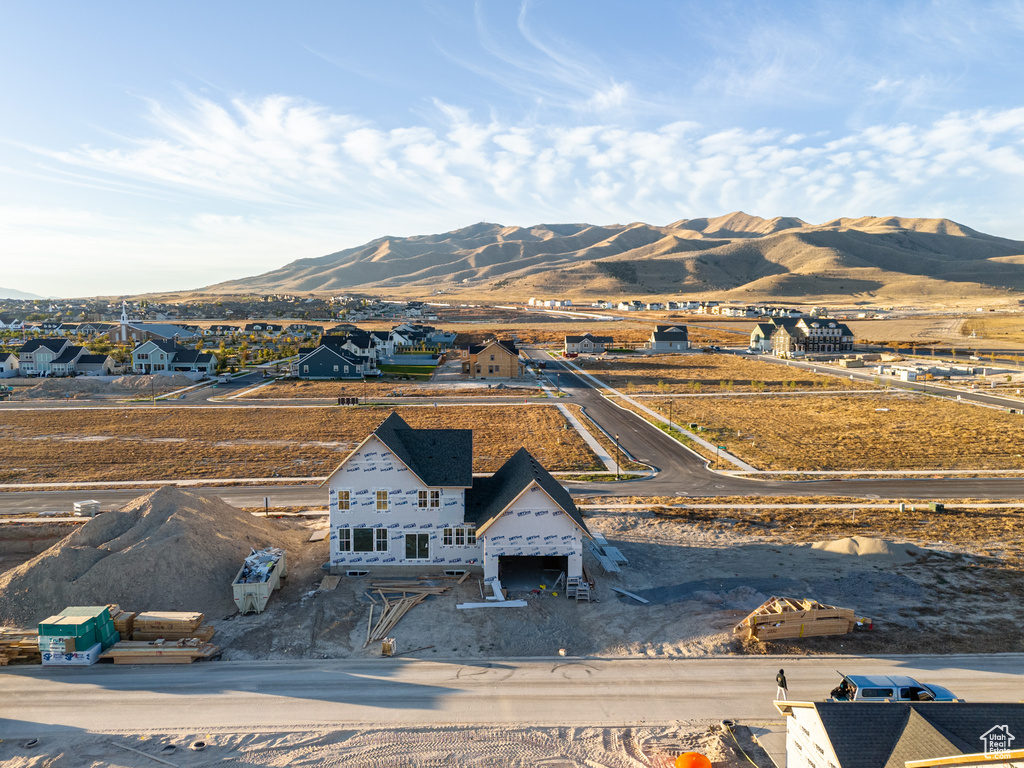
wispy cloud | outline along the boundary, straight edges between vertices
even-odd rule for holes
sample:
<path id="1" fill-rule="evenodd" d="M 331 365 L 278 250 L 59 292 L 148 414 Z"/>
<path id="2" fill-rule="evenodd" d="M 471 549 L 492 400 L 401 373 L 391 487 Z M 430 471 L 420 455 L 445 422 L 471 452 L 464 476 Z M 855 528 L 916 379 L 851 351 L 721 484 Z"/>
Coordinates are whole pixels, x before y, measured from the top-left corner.
<path id="1" fill-rule="evenodd" d="M 945 216 L 1007 236 L 1024 236 L 1019 221 L 1000 219 L 991 212 L 1008 210 L 1002 201 L 1024 195 L 1024 108 L 952 112 L 928 124 L 876 125 L 840 136 L 794 134 L 784 130 L 710 130 L 694 122 L 671 122 L 645 131 L 604 122 L 567 126 L 475 121 L 464 109 L 437 103 L 437 126 L 412 125 L 385 130 L 359 118 L 285 96 L 220 103 L 192 95 L 185 110 L 150 104 L 154 135 L 125 140 L 121 146 L 43 152 L 51 165 L 60 162 L 67 174 L 56 177 L 118 190 L 120 182 L 159 195 L 201 192 L 205 203 L 188 206 L 192 212 L 119 238 L 129 252 L 165 237 L 185 248 L 232 242 L 235 252 L 261 254 L 244 260 L 248 271 L 278 266 L 284 259 L 325 253 L 381 235 L 436 231 L 485 219 L 512 224 L 560 221 L 667 221 L 740 209 L 763 215 L 796 215 L 810 221 L 866 214 Z M 70 211 L 32 215 L 8 213 L 1 227 L 7 241 L 77 253 L 84 249 L 69 233 L 85 232 L 89 252 L 124 222 L 104 221 L 102 228 Z M 227 216 L 217 210 L 240 205 L 251 208 L 245 216 Z"/>

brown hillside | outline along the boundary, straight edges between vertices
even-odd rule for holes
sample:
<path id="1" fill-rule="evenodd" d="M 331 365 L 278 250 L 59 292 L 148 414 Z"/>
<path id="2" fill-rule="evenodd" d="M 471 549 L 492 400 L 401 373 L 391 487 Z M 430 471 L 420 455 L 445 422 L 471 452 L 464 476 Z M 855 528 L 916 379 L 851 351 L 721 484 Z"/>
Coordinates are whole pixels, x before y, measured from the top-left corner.
<path id="1" fill-rule="evenodd" d="M 816 226 L 788 216 L 768 220 L 737 211 L 721 217 L 682 220 L 663 227 L 639 223 L 599 226 L 585 224 L 539 225 L 527 228 L 483 223 L 446 233 L 404 238 L 388 237 L 322 257 L 299 260 L 266 274 L 211 286 L 203 291 L 216 293 L 357 291 L 423 295 L 438 290 L 508 300 L 555 293 L 575 298 L 632 296 L 699 295 L 704 298 L 818 300 L 860 298 L 901 302 L 915 296 L 998 299 L 1024 289 L 1024 243 L 981 233 L 949 220 L 890 217 L 839 218 Z"/>

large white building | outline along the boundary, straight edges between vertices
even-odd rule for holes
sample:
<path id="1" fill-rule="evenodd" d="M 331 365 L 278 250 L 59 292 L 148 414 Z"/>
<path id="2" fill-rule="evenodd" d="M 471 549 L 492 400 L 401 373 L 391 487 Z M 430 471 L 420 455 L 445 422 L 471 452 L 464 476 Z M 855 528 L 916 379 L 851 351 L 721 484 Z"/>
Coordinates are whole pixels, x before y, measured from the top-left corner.
<path id="1" fill-rule="evenodd" d="M 330 565 L 333 572 L 360 571 L 372 567 L 424 569 L 425 565 L 453 570 L 482 569 L 485 582 L 497 590 L 504 571 L 529 567 L 564 571 L 569 578 L 582 578 L 583 542 L 591 536 L 570 495 L 525 449 L 520 449 L 490 478 L 472 477 L 472 430 L 412 429 L 394 412 L 357 446 L 325 482 L 329 489 L 330 521 Z"/>

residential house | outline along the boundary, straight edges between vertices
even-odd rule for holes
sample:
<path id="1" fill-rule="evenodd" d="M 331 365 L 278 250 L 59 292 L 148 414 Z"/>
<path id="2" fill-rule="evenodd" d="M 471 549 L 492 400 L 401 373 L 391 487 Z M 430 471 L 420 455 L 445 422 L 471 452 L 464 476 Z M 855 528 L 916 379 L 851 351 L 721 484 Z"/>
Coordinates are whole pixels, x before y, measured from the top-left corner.
<path id="1" fill-rule="evenodd" d="M 6 352 L 0 352 L 0 378 L 12 378 L 19 376 L 19 359 L 14 353 Z"/>
<path id="2" fill-rule="evenodd" d="M 151 339 L 136 346 L 132 352 L 132 367 L 135 372 L 143 374 L 184 372 L 210 375 L 214 372 L 217 362 L 215 354 L 184 347 L 172 341 Z"/>
<path id="3" fill-rule="evenodd" d="M 309 338 L 323 334 L 323 327 L 319 325 L 300 323 L 294 323 L 289 325 L 285 331 L 286 334 L 294 336 L 300 336 L 305 338 Z"/>
<path id="4" fill-rule="evenodd" d="M 605 352 L 607 347 L 613 345 L 613 338 L 604 336 L 594 336 L 589 333 L 586 333 L 580 336 L 566 336 L 564 340 L 564 354 L 578 354 L 582 353 L 593 354 L 597 354 Z"/>
<path id="5" fill-rule="evenodd" d="M 482 345 L 470 345 L 463 352 L 462 373 L 472 378 L 517 378 L 524 376 L 524 366 L 519 357 L 519 352 L 512 340 L 492 340 Z"/>
<path id="6" fill-rule="evenodd" d="M 90 375 L 112 375 L 115 371 L 117 364 L 111 356 L 106 354 L 83 354 L 78 359 L 76 365 L 76 371 L 79 374 Z"/>
<path id="7" fill-rule="evenodd" d="M 376 369 L 371 359 L 354 354 L 347 347 L 328 341 L 346 337 L 325 337 L 317 347 L 300 349 L 298 360 L 291 365 L 291 375 L 298 378 L 320 380 L 343 379 L 361 379 L 366 374 Z"/>
<path id="8" fill-rule="evenodd" d="M 649 346 L 652 351 L 684 351 L 689 349 L 688 332 L 686 326 L 657 325 L 649 340 Z"/>
<path id="9" fill-rule="evenodd" d="M 78 326 L 77 333 L 81 335 L 95 336 L 103 334 L 108 334 L 117 327 L 114 323 L 88 322 Z"/>
<path id="10" fill-rule="evenodd" d="M 794 702 L 776 702 L 777 708 L 787 717 L 786 764 L 788 768 L 922 768 L 926 766 L 1005 765 L 1010 762 L 1024 762 L 1024 752 L 1010 742 L 1007 736 L 1024 734 L 1024 703 L 929 702 L 910 703 L 888 702 Z"/>
<path id="11" fill-rule="evenodd" d="M 281 334 L 283 330 L 283 326 L 279 324 L 275 324 L 263 322 L 247 323 L 244 328 L 244 333 L 262 336 L 272 336 Z"/>
<path id="12" fill-rule="evenodd" d="M 235 325 L 218 324 L 216 325 L 212 325 L 203 330 L 203 336 L 228 336 L 239 332 L 241 328 Z"/>
<path id="13" fill-rule="evenodd" d="M 583 540 L 591 536 L 571 497 L 525 449 L 521 449 L 490 478 L 473 478 L 472 430 L 455 429 L 413 429 L 393 412 L 345 458 L 328 478 L 330 521 L 330 564 L 332 572 L 359 571 L 371 568 L 420 571 L 429 566 L 455 570 L 482 569 L 485 582 L 499 593 L 503 574 L 522 568 L 560 569 L 570 578 L 582 577 Z"/>
<path id="14" fill-rule="evenodd" d="M 779 327 L 771 336 L 772 351 L 776 356 L 785 357 L 808 354 L 852 352 L 855 337 L 849 327 L 835 320 L 827 319 L 815 319 L 803 317 L 794 321 L 779 322 Z"/>
<path id="15" fill-rule="evenodd" d="M 17 316 L 6 314 L 0 314 L 0 330 L 24 330 L 26 326 L 24 320 L 17 317 Z"/>
<path id="16" fill-rule="evenodd" d="M 89 354 L 89 350 L 85 347 L 73 345 L 69 340 L 61 338 L 38 338 L 29 340 L 18 349 L 18 353 L 20 376 L 67 376 L 76 372 L 75 365 L 78 359 L 84 354 Z"/>

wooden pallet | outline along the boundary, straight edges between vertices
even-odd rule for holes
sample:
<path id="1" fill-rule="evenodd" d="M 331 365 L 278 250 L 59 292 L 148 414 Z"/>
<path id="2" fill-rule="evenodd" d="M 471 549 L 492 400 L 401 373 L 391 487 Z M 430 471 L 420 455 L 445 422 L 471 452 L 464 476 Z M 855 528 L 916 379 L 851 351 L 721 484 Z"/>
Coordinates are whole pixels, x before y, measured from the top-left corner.
<path id="1" fill-rule="evenodd" d="M 843 634 L 849 633 L 859 621 L 853 610 L 819 603 L 815 600 L 773 596 L 736 625 L 733 631 L 737 634 L 746 634 L 750 639 L 769 640 Z"/>
<path id="2" fill-rule="evenodd" d="M 115 664 L 187 664 L 199 659 L 211 658 L 220 651 L 220 647 L 194 638 L 190 640 L 160 641 L 147 642 L 139 641 L 121 641 L 100 655 L 100 661 L 111 661 Z"/>

